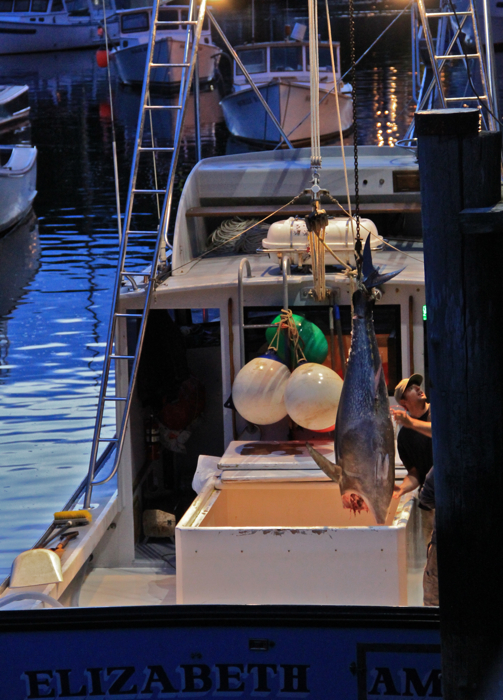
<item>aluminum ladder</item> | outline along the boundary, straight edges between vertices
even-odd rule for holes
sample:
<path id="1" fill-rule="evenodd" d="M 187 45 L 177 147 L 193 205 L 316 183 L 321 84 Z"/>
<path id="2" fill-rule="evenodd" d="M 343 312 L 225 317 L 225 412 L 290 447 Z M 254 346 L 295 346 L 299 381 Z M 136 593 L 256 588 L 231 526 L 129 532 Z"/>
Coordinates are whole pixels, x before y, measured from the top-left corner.
<path id="1" fill-rule="evenodd" d="M 115 475 L 118 469 L 124 445 L 133 395 L 152 296 L 159 279 L 159 274 L 168 274 L 171 249 L 167 236 L 170 219 L 175 175 L 182 139 L 183 125 L 192 82 L 196 69 L 197 53 L 206 11 L 206 0 L 190 0 L 187 20 L 161 21 L 159 17 L 160 0 L 155 0 L 152 11 L 151 33 L 149 39 L 134 153 L 117 268 L 105 356 L 83 508 L 90 508 L 93 487 L 107 482 Z M 157 28 L 173 26 L 185 26 L 186 32 L 183 59 L 181 63 L 154 63 L 154 53 Z M 159 69 L 181 69 L 181 80 L 176 104 L 152 105 L 150 85 L 152 70 Z M 173 145 L 169 147 L 157 147 L 151 128 L 150 141 L 145 133 L 145 122 L 147 115 L 151 116 L 154 111 L 170 110 L 177 114 Z M 154 187 L 141 189 L 137 184 L 141 157 L 149 154 L 154 160 L 154 166 L 159 156 L 170 158 L 166 188 L 159 187 L 156 167 L 154 167 Z M 142 232 L 132 223 L 136 214 L 141 214 L 137 196 L 149 195 L 157 199 L 164 197 L 162 208 L 159 212 L 159 222 L 156 230 Z M 133 319 L 139 326 L 134 354 L 123 354 L 117 349 L 120 344 L 118 339 L 119 323 L 124 324 Z M 98 481 L 94 480 L 99 448 L 103 443 L 116 446 L 112 469 L 107 477 Z M 130 284 L 134 290 L 142 289 L 143 294 L 143 309 L 132 312 L 120 312 L 121 290 L 125 284 Z M 150 267 L 145 272 L 145 261 L 139 263 L 132 249 L 134 240 L 146 236 L 155 236 L 156 243 L 152 255 Z M 128 388 L 117 387 L 115 391 L 109 384 L 117 362 L 130 363 Z M 103 422 L 105 406 L 110 403 L 116 406 L 116 424 L 118 428 L 114 438 L 104 437 Z"/>
<path id="2" fill-rule="evenodd" d="M 473 0 L 467 0 L 463 9 L 456 9 L 450 0 L 443 0 L 439 10 L 433 11 L 426 9 L 424 0 L 417 0 L 417 16 L 414 8 L 413 23 L 413 71 L 418 73 L 419 55 L 418 47 L 422 37 L 426 45 L 428 60 L 424 62 L 424 71 L 417 101 L 417 110 L 432 109 L 437 102 L 441 108 L 465 105 L 480 108 L 483 128 L 490 130 L 499 130 L 499 122 L 492 39 L 488 17 L 485 17 L 485 51 L 482 44 L 477 15 Z M 470 86 L 470 94 L 461 95 L 449 94 L 443 72 L 447 64 L 460 61 L 464 64 Z M 463 33 L 472 35 L 473 49 L 466 50 L 463 45 Z M 435 40 L 432 34 L 430 24 L 431 20 L 439 20 Z M 481 88 L 475 92 L 474 87 L 475 72 Z M 413 135 L 414 125 L 412 124 L 405 138 L 410 139 Z M 420 31 L 414 27 L 420 22 Z M 470 65 L 475 66 L 476 70 L 470 70 Z"/>

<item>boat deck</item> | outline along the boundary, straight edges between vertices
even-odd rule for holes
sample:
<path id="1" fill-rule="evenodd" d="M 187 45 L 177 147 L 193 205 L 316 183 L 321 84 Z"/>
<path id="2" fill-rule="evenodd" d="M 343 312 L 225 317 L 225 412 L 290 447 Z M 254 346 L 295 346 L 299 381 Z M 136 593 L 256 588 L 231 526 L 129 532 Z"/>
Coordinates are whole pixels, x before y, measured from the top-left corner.
<path id="1" fill-rule="evenodd" d="M 153 567 L 132 567 L 130 568 L 95 568 L 89 574 L 81 589 L 79 607 L 102 607 L 125 606 L 154 605 L 176 605 L 176 573 L 167 573 L 164 569 Z"/>

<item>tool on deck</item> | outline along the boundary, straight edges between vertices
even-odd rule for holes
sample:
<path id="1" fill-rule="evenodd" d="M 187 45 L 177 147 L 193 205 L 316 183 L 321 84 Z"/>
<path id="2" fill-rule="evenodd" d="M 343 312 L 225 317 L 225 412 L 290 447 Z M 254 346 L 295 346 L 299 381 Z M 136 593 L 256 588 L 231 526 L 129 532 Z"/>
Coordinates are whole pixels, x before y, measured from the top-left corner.
<path id="1" fill-rule="evenodd" d="M 78 537 L 79 533 L 78 531 L 72 531 L 67 533 L 63 536 L 61 536 L 60 541 L 55 548 L 51 548 L 58 556 L 62 557 L 64 550 L 70 541 Z"/>

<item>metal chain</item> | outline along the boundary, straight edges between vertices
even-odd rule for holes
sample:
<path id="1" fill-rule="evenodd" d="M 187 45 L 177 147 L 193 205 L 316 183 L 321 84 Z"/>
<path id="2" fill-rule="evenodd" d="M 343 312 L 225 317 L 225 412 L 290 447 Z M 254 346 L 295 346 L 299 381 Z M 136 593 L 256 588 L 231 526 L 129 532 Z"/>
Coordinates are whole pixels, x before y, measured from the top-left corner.
<path id="1" fill-rule="evenodd" d="M 358 153 L 358 134 L 357 111 L 356 72 L 355 35 L 354 5 L 353 0 L 349 0 L 349 19 L 350 41 L 351 75 L 353 110 L 354 157 L 354 173 L 355 201 L 354 216 L 356 223 L 355 257 L 359 277 L 361 276 L 362 258 L 362 246 L 360 232 L 359 193 Z"/>

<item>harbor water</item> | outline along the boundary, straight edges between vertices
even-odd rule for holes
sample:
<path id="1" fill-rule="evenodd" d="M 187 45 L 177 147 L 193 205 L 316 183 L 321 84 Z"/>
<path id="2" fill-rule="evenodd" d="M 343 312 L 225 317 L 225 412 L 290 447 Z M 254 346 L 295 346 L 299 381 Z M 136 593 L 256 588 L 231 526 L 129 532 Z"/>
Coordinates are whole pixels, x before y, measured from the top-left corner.
<path id="1" fill-rule="evenodd" d="M 117 146 L 121 205 L 124 210 L 134 145 L 140 93 L 121 85 L 112 67 L 110 104 L 107 70 L 97 66 L 94 49 L 58 53 L 0 57 L 0 84 L 29 84 L 31 111 L 30 124 L 17 131 L 13 138 L 34 144 L 38 150 L 38 193 L 32 218 L 0 240 L 0 577 L 7 575 L 14 555 L 33 545 L 82 480 L 88 467 L 118 249 L 118 232 L 112 144 L 112 114 L 114 119 Z M 409 16 L 405 14 L 357 67 L 359 143 L 388 145 L 403 137 L 413 114 Z M 202 145 L 203 157 L 249 149 L 231 138 L 223 125 L 218 86 L 201 94 Z M 269 5 L 257 3 L 256 25 L 264 35 L 256 38 L 278 38 L 281 24 L 304 20 L 306 15 L 294 10 L 278 18 Z M 365 14 L 357 19 L 358 51 L 360 56 L 393 18 Z M 249 39 L 249 16 L 214 10 L 233 44 Z M 189 114 L 176 188 L 178 194 L 195 160 L 194 125 Z M 342 12 L 334 18 L 335 39 L 341 39 L 343 71 L 349 68 L 348 23 Z M 138 256 L 142 260 L 153 241 L 139 243 Z M 172 124 L 164 123 L 162 138 L 171 139 Z M 104 419 L 112 432 L 112 414 Z"/>

